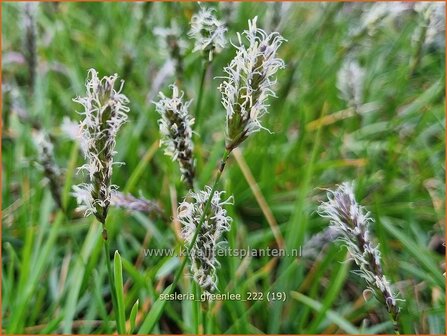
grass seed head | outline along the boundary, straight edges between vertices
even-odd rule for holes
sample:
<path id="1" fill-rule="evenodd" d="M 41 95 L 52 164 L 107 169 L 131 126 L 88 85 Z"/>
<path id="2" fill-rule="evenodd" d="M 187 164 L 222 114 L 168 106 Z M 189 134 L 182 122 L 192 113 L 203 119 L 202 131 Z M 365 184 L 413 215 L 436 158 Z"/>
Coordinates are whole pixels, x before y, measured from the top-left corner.
<path id="1" fill-rule="evenodd" d="M 337 74 L 337 88 L 339 89 L 341 98 L 347 102 L 348 106 L 358 109 L 363 102 L 363 87 L 364 83 L 365 71 L 359 64 L 357 61 L 351 58 L 347 58 L 342 65 L 340 69 Z"/>
<path id="2" fill-rule="evenodd" d="M 249 29 L 238 35 L 239 45 L 235 45 L 236 51 L 236 56 L 224 70 L 227 75 L 219 87 L 222 97 L 222 103 L 226 110 L 226 145 L 231 151 L 244 141 L 247 137 L 263 128 L 259 120 L 267 113 L 267 100 L 269 96 L 276 96 L 272 88 L 277 81 L 273 78 L 277 71 L 285 67 L 283 60 L 277 57 L 277 50 L 285 40 L 280 34 L 275 32 L 268 34 L 262 29 L 257 28 L 256 23 L 257 17 L 249 21 Z M 248 40 L 248 48 L 242 43 L 242 35 Z"/>
<path id="3" fill-rule="evenodd" d="M 328 191 L 328 201 L 324 202 L 319 206 L 318 211 L 319 215 L 330 220 L 330 227 L 339 233 L 339 238 L 346 246 L 349 251 L 352 258 L 358 267 L 356 273 L 364 279 L 368 285 L 367 289 L 373 292 L 378 300 L 382 302 L 396 321 L 399 313 L 399 309 L 396 296 L 392 290 L 389 282 L 383 273 L 381 262 L 380 253 L 377 245 L 373 244 L 371 240 L 369 227 L 373 220 L 363 206 L 359 205 L 355 199 L 352 183 L 343 183 L 334 191 Z"/>
<path id="4" fill-rule="evenodd" d="M 191 101 L 183 101 L 184 92 L 179 90 L 177 86 L 174 84 L 170 86 L 172 89 L 172 97 L 166 97 L 162 92 L 158 93 L 160 98 L 158 102 L 154 102 L 157 111 L 160 115 L 159 126 L 161 137 L 160 145 L 165 146 L 165 154 L 171 157 L 179 163 L 182 178 L 186 183 L 189 188 L 192 188 L 195 172 L 195 163 L 193 157 L 192 127 L 194 120 L 189 114 L 188 109 Z"/>
<path id="5" fill-rule="evenodd" d="M 204 214 L 207 201 L 211 195 L 211 188 L 207 185 L 203 191 L 194 192 L 190 192 L 183 202 L 179 205 L 178 212 L 178 219 L 182 225 L 182 229 L 181 233 L 183 238 L 189 246 L 189 251 L 192 262 L 191 267 L 191 271 L 194 279 L 206 292 L 212 292 L 217 289 L 217 280 L 216 269 L 219 264 L 216 258 L 216 252 L 223 233 L 230 230 L 230 226 L 232 221 L 231 217 L 227 216 L 227 212 L 224 208 L 225 205 L 234 203 L 232 197 L 222 201 L 222 196 L 225 192 L 214 191 L 208 211 Z M 196 231 L 202 217 L 204 215 L 204 220 L 197 237 L 195 244 L 191 246 Z"/>
<path id="6" fill-rule="evenodd" d="M 157 37 L 160 48 L 160 50 L 167 50 L 171 59 L 174 62 L 176 71 L 177 77 L 183 77 L 183 62 L 184 52 L 187 47 L 187 42 L 181 38 L 181 31 L 178 25 L 176 25 L 173 21 L 170 26 L 165 28 L 163 27 L 158 27 L 154 28 L 154 33 Z"/>
<path id="7" fill-rule="evenodd" d="M 198 13 L 193 15 L 190 22 L 191 28 L 188 34 L 189 37 L 194 39 L 195 43 L 193 51 L 201 51 L 206 58 L 210 61 L 212 60 L 214 54 L 219 52 L 227 46 L 227 40 L 225 36 L 227 29 L 222 21 L 218 20 L 214 14 L 214 9 L 202 7 Z"/>
<path id="8" fill-rule="evenodd" d="M 74 101 L 83 105 L 84 111 L 80 113 L 85 117 L 80 123 L 81 147 L 87 163 L 78 169 L 88 171 L 90 183 L 80 184 L 74 188 L 74 195 L 85 212 L 85 215 L 94 214 L 101 223 L 105 224 L 112 191 L 117 187 L 110 184 L 114 162 L 116 139 L 117 133 L 126 120 L 129 110 L 127 97 L 121 93 L 125 81 L 121 81 L 119 88 L 115 90 L 115 83 L 118 78 L 117 74 L 110 76 L 106 76 L 99 80 L 97 70 L 89 69 L 86 85 L 86 96 L 74 99 Z"/>

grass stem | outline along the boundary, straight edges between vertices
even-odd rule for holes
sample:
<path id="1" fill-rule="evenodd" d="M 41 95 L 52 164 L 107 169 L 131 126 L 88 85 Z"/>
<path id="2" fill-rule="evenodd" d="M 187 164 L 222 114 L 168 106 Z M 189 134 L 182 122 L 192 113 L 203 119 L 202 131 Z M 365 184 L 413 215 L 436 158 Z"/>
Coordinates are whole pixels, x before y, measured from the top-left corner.
<path id="1" fill-rule="evenodd" d="M 208 60 L 204 60 L 202 64 L 202 71 L 199 89 L 199 93 L 198 96 L 194 115 L 196 124 L 200 127 L 200 111 L 201 103 L 203 96 L 204 87 L 206 75 L 210 63 Z"/>

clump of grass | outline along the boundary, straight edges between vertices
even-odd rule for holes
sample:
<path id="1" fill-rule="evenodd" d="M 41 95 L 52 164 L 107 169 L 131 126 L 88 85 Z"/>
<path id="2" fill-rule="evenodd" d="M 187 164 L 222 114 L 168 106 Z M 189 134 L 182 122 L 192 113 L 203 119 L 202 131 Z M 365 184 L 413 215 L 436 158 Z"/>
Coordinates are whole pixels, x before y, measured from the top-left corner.
<path id="1" fill-rule="evenodd" d="M 392 322 L 379 320 L 387 307 L 381 291 L 375 293 L 379 300 L 363 300 L 361 294 L 368 286 L 362 278 L 351 279 L 345 251 L 330 243 L 339 235 L 331 227 L 316 235 L 325 220 L 311 214 L 315 201 L 314 187 L 355 176 L 360 192 L 363 185 L 374 191 L 367 200 L 379 225 L 370 225 L 372 246 L 379 247 L 387 281 L 392 279 L 391 290 L 396 286 L 407 303 L 399 305 L 399 328 L 401 333 L 445 333 L 444 250 L 442 242 L 431 244 L 444 235 L 444 153 L 444 74 L 438 70 L 444 67 L 443 33 L 438 32 L 434 39 L 422 37 L 421 31 L 432 23 L 416 4 L 398 4 L 396 12 L 388 2 L 368 20 L 368 14 L 377 4 L 292 4 L 228 3 L 208 5 L 221 10 L 212 14 L 226 23 L 228 44 L 218 53 L 194 52 L 193 39 L 183 41 L 195 5 L 175 3 L 65 4 L 40 4 L 33 16 L 37 62 L 35 85 L 31 94 L 27 54 L 24 3 L 3 2 L 3 78 L 4 83 L 3 134 L 2 280 L 3 326 L 7 334 L 94 333 L 185 333 L 214 334 L 286 333 L 327 334 L 337 333 L 368 334 L 391 332 Z M 114 161 L 125 161 L 127 166 L 113 170 L 106 226 L 109 232 L 108 242 L 98 238 L 100 224 L 92 213 L 87 220 L 69 212 L 73 206 L 68 197 L 79 159 L 80 127 L 65 118 L 73 91 L 81 93 L 86 65 L 117 70 L 126 80 L 125 93 L 131 100 L 133 122 L 119 132 Z M 267 99 L 268 113 L 258 119 L 261 127 L 274 131 L 273 136 L 261 131 L 238 144 L 233 168 L 222 176 L 231 153 L 220 144 L 224 135 L 223 111 L 213 77 L 228 76 L 222 69 L 235 55 L 240 44 L 236 34 L 256 14 L 257 24 L 267 32 L 278 31 L 290 41 L 277 52 L 287 65 L 286 71 L 279 71 L 271 78 L 279 99 Z M 184 101 L 193 98 L 194 118 L 194 157 L 197 161 L 193 189 L 186 197 L 160 159 L 158 113 L 150 102 L 162 87 L 173 82 L 185 93 Z M 190 195 L 208 191 L 210 195 L 222 192 L 220 202 L 234 195 L 236 206 L 221 206 L 233 220 L 230 231 L 221 233 L 230 249 L 274 247 L 277 232 L 284 236 L 287 250 L 301 246 L 303 261 L 294 257 L 265 257 L 217 258 L 220 264 L 172 255 L 146 255 L 147 249 L 179 249 L 201 247 L 213 230 L 213 200 L 199 203 Z M 201 315 L 199 302 L 162 300 L 162 293 L 200 294 L 203 289 L 194 278 L 183 279 L 185 267 L 192 276 L 194 264 L 203 269 L 201 280 L 215 279 L 214 293 L 285 293 L 285 301 L 206 301 Z M 36 161 L 30 136 L 38 128 L 51 136 L 62 175 L 59 181 L 66 212 L 57 211 L 49 183 L 39 183 L 45 174 L 43 161 L 39 172 L 30 163 Z M 367 68 L 367 86 L 359 113 L 337 92 L 336 79 L 340 65 L 351 57 Z M 177 199 L 204 210 L 203 229 L 197 232 L 197 245 L 182 240 Z M 111 265 L 100 249 L 108 243 L 116 250 L 113 283 L 106 277 Z M 172 219 L 150 212 L 152 202 L 172 211 Z M 91 184 L 90 177 L 77 175 L 76 179 Z M 167 27 L 157 35 L 153 24 Z M 201 216 L 195 216 L 194 227 L 201 226 Z M 241 40 L 247 50 L 249 41 L 241 33 Z M 361 35 L 352 34 L 352 27 L 360 27 Z M 113 240 L 114 227 L 119 228 Z M 211 256 L 212 244 L 206 250 Z"/>
<path id="2" fill-rule="evenodd" d="M 337 88 L 339 89 L 341 97 L 345 100 L 349 107 L 354 108 L 357 112 L 363 101 L 363 88 L 365 73 L 365 71 L 354 58 L 348 57 L 343 63 L 337 75 Z"/>

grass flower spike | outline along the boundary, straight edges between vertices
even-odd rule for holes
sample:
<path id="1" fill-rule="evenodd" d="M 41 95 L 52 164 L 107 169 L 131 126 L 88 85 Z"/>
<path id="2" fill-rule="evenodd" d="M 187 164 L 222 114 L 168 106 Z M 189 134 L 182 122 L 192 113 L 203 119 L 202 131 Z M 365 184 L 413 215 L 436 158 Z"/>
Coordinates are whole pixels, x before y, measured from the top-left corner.
<path id="1" fill-rule="evenodd" d="M 189 114 L 188 109 L 191 101 L 183 101 L 184 92 L 179 90 L 177 86 L 175 84 L 171 85 L 172 91 L 172 97 L 166 97 L 163 93 L 159 92 L 160 100 L 154 103 L 157 111 L 162 117 L 159 121 L 159 125 L 161 136 L 161 145 L 165 145 L 165 154 L 171 156 L 173 160 L 177 160 L 179 164 L 182 175 L 182 179 L 185 181 L 189 188 L 192 188 L 195 174 L 195 165 L 193 157 L 192 127 L 194 120 Z"/>
<path id="2" fill-rule="evenodd" d="M 80 123 L 81 141 L 81 147 L 87 162 L 80 170 L 86 170 L 89 175 L 90 182 L 79 185 L 74 187 L 74 194 L 86 215 L 94 214 L 101 223 L 105 224 L 112 192 L 116 187 L 111 184 L 112 169 L 114 164 L 116 137 L 118 131 L 126 120 L 129 111 L 127 97 L 121 93 L 123 86 L 124 80 L 116 91 L 115 85 L 118 75 L 106 76 L 99 80 L 97 70 L 89 69 L 86 85 L 86 96 L 77 98 L 73 100 L 83 105 L 84 109 L 82 113 L 84 120 Z"/>
<path id="3" fill-rule="evenodd" d="M 358 109 L 362 103 L 363 97 L 363 85 L 365 74 L 364 69 L 360 66 L 356 60 L 350 59 L 346 59 L 342 66 L 337 74 L 337 88 L 339 89 L 341 97 L 351 107 Z"/>
<path id="4" fill-rule="evenodd" d="M 371 7 L 364 11 L 361 20 L 360 30 L 368 30 L 369 35 L 373 35 L 377 30 L 382 23 L 388 19 L 392 20 L 397 17 L 403 12 L 409 8 L 404 2 L 390 1 L 388 2 L 380 2 L 374 3 Z"/>
<path id="5" fill-rule="evenodd" d="M 368 290 L 372 291 L 379 300 L 386 305 L 388 311 L 396 324 L 398 316 L 399 309 L 396 296 L 392 290 L 389 282 L 383 273 L 381 262 L 380 253 L 377 246 L 371 242 L 369 226 L 373 220 L 370 215 L 355 199 L 352 185 L 349 183 L 344 183 L 334 191 L 328 191 L 328 201 L 321 204 L 318 209 L 319 215 L 330 220 L 331 227 L 339 234 L 339 238 L 346 246 L 359 269 L 356 273 L 364 279 L 368 285 Z"/>
<path id="6" fill-rule="evenodd" d="M 167 50 L 171 59 L 174 63 L 177 77 L 183 77 L 183 62 L 184 52 L 187 46 L 186 41 L 181 38 L 181 30 L 175 23 L 171 23 L 171 26 L 166 28 L 158 27 L 154 28 L 154 34 L 158 37 L 159 45 L 161 50 Z"/>
<path id="7" fill-rule="evenodd" d="M 414 8 L 414 10 L 419 13 L 422 19 L 423 23 L 418 27 L 417 31 L 416 36 L 421 35 L 423 40 L 422 43 L 429 44 L 436 42 L 437 40 L 444 41 L 445 23 L 445 2 L 416 2 Z"/>
<path id="8" fill-rule="evenodd" d="M 238 33 L 238 40 L 239 44 L 236 48 L 236 56 L 224 70 L 227 75 L 219 88 L 222 95 L 222 103 L 226 110 L 226 143 L 227 149 L 232 150 L 245 140 L 249 135 L 263 129 L 260 120 L 267 111 L 266 99 L 270 96 L 275 96 L 273 86 L 276 82 L 273 78 L 277 71 L 285 66 L 283 60 L 276 57 L 277 50 L 285 40 L 278 32 L 268 34 L 263 30 L 256 27 L 257 17 L 249 22 L 249 29 L 243 32 L 249 44 L 247 48 L 242 42 L 242 37 Z"/>
<path id="9" fill-rule="evenodd" d="M 179 221 L 182 225 L 182 237 L 190 247 L 189 254 L 192 262 L 191 267 L 191 271 L 194 279 L 206 292 L 212 292 L 217 289 L 217 282 L 216 267 L 219 265 L 215 255 L 220 240 L 223 233 L 230 230 L 231 218 L 227 215 L 227 211 L 222 207 L 228 204 L 232 204 L 232 197 L 222 201 L 221 196 L 224 192 L 215 191 L 212 196 L 209 211 L 204 215 L 206 204 L 211 195 L 212 189 L 206 185 L 205 190 L 195 193 L 191 191 L 187 197 L 192 201 L 184 201 L 179 205 L 178 214 Z M 204 216 L 204 220 L 193 245 L 194 237 L 202 216 Z"/>
<path id="10" fill-rule="evenodd" d="M 227 42 L 225 35 L 227 29 L 224 23 L 217 19 L 214 13 L 214 9 L 206 8 L 201 8 L 198 14 L 193 14 L 191 21 L 191 28 L 188 34 L 189 37 L 194 39 L 195 43 L 193 51 L 202 51 L 205 56 L 211 61 L 213 57 L 214 53 L 219 53 L 226 46 Z"/>

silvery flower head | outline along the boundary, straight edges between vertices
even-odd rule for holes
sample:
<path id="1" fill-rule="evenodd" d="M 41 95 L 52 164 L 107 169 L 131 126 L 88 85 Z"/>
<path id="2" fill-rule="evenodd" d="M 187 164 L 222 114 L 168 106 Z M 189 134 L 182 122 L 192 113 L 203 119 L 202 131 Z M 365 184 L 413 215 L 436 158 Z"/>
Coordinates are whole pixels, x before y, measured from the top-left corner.
<path id="1" fill-rule="evenodd" d="M 373 244 L 370 237 L 370 231 L 369 227 L 373 220 L 363 206 L 359 205 L 356 200 L 354 194 L 352 183 L 343 183 L 334 191 L 328 191 L 328 201 L 324 202 L 319 206 L 318 211 L 319 215 L 325 218 L 329 219 L 331 228 L 338 233 L 340 239 L 346 246 L 359 269 L 356 273 L 364 279 L 368 286 L 368 290 L 372 291 L 379 300 L 386 305 L 387 309 L 396 321 L 399 311 L 396 295 L 392 291 L 390 283 L 386 278 L 382 270 L 380 253 L 377 245 Z"/>
<path id="2" fill-rule="evenodd" d="M 231 150 L 241 143 L 251 134 L 257 132 L 263 128 L 259 120 L 267 113 L 267 100 L 269 96 L 275 96 L 273 87 L 276 82 L 273 78 L 277 71 L 285 66 L 283 60 L 277 57 L 277 50 L 285 40 L 280 34 L 275 32 L 268 34 L 256 26 L 257 16 L 253 20 L 249 20 L 249 29 L 238 35 L 239 45 L 235 45 L 236 51 L 236 56 L 224 70 L 227 75 L 219 87 L 222 97 L 222 103 L 226 111 L 226 147 Z M 243 45 L 242 36 L 248 40 L 248 46 Z"/>
<path id="3" fill-rule="evenodd" d="M 225 35 L 227 29 L 222 21 L 218 20 L 214 14 L 214 9 L 202 7 L 198 13 L 193 15 L 190 24 L 191 24 L 191 28 L 188 34 L 189 37 L 194 39 L 195 43 L 193 51 L 202 51 L 205 56 L 208 56 L 208 60 L 211 61 L 213 57 L 214 53 L 219 53 L 226 46 L 227 42 Z"/>
<path id="4" fill-rule="evenodd" d="M 441 44 L 444 42 L 445 43 L 444 35 L 445 29 L 445 2 L 417 2 L 414 7 L 414 10 L 419 13 L 423 20 L 423 25 L 426 27 L 419 27 L 419 30 L 425 28 L 426 30 L 424 43 L 431 44 L 437 42 Z"/>
<path id="5" fill-rule="evenodd" d="M 121 93 L 125 81 L 122 81 L 116 90 L 115 85 L 118 78 L 117 74 L 110 76 L 106 76 L 100 79 L 96 70 L 89 69 L 86 84 L 86 96 L 74 99 L 74 101 L 83 105 L 84 109 L 81 113 L 84 117 L 80 124 L 81 142 L 81 147 L 87 163 L 79 169 L 88 172 L 90 182 L 79 185 L 74 188 L 74 195 L 77 199 L 79 204 L 85 211 L 85 215 L 94 214 L 103 225 L 107 216 L 112 191 L 117 187 L 111 185 L 112 168 L 114 164 L 116 137 L 119 130 L 126 120 L 129 111 L 127 97 Z"/>
<path id="6" fill-rule="evenodd" d="M 162 211 L 160 207 L 156 202 L 148 200 L 143 197 L 138 198 L 130 194 L 125 194 L 118 191 L 115 191 L 112 193 L 110 205 L 114 207 L 125 209 L 129 211 L 136 211 L 143 212 L 149 214 L 153 214 L 162 215 Z"/>
<path id="7" fill-rule="evenodd" d="M 185 40 L 181 38 L 181 30 L 175 22 L 172 22 L 170 27 L 158 27 L 154 28 L 154 33 L 158 38 L 159 45 L 161 50 L 167 50 L 171 59 L 175 64 L 176 72 L 179 77 L 183 75 L 183 55 L 186 48 L 187 44 Z"/>
<path id="8" fill-rule="evenodd" d="M 173 160 L 177 160 L 179 164 L 182 175 L 182 177 L 190 188 L 192 188 L 195 172 L 195 165 L 193 157 L 192 127 L 194 120 L 189 114 L 188 109 L 191 101 L 183 101 L 184 92 L 179 90 L 177 86 L 174 84 L 170 86 L 172 89 L 172 97 L 167 97 L 161 92 L 159 93 L 160 99 L 158 102 L 154 102 L 157 111 L 160 115 L 159 124 L 161 139 L 160 145 L 165 146 L 165 154 L 171 156 Z"/>
<path id="9" fill-rule="evenodd" d="M 363 96 L 363 88 L 365 72 L 363 68 L 359 64 L 356 60 L 349 58 L 345 60 L 337 74 L 337 88 L 339 89 L 341 97 L 349 106 L 357 108 L 362 104 Z"/>
<path id="10" fill-rule="evenodd" d="M 224 192 L 215 191 L 211 199 L 210 207 L 205 214 L 206 204 L 211 195 L 212 189 L 207 185 L 203 191 L 191 192 L 179 206 L 178 211 L 178 219 L 182 225 L 182 229 L 181 233 L 183 238 L 189 246 L 189 253 L 192 261 L 191 268 L 191 272 L 195 281 L 207 292 L 211 292 L 217 289 L 217 280 L 216 269 L 219 264 L 216 258 L 216 252 L 223 233 L 230 230 L 230 226 L 232 221 L 231 217 L 227 216 L 227 212 L 224 208 L 225 205 L 232 204 L 232 197 L 225 200 L 221 199 Z M 202 217 L 204 220 L 193 246 L 191 245 Z"/>
<path id="11" fill-rule="evenodd" d="M 361 25 L 360 30 L 367 30 L 370 35 L 374 34 L 382 23 L 386 20 L 392 20 L 410 7 L 403 2 L 390 1 L 388 2 L 379 2 L 375 3 L 369 8 L 365 9 L 364 13 L 361 18 Z"/>

